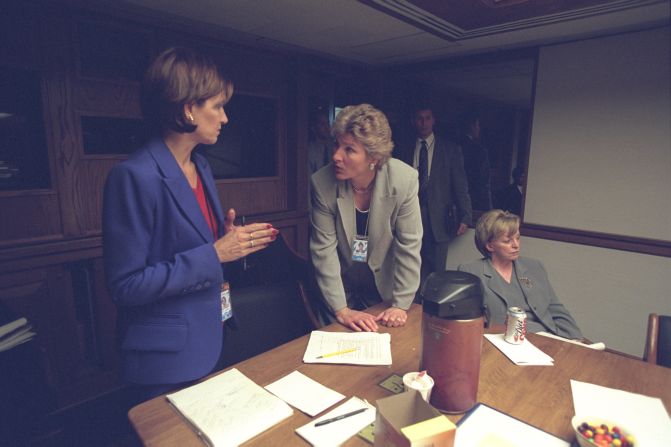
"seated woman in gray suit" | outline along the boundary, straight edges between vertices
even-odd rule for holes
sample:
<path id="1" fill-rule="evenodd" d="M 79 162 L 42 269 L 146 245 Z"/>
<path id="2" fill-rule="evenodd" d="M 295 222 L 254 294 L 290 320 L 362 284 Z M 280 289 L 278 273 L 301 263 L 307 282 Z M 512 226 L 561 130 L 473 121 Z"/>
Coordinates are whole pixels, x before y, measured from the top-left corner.
<path id="1" fill-rule="evenodd" d="M 478 220 L 475 230 L 475 245 L 485 257 L 477 261 L 459 266 L 459 270 L 469 272 L 480 277 L 483 284 L 485 304 L 487 311 L 489 325 L 504 324 L 508 307 L 515 306 L 524 309 L 527 314 L 527 331 L 532 332 L 546 331 L 569 339 L 581 339 L 582 335 L 574 319 L 558 299 L 550 284 L 546 271 L 539 261 L 529 258 L 520 257 L 520 221 L 518 216 L 495 208 L 483 214 Z"/>
<path id="2" fill-rule="evenodd" d="M 369 104 L 345 107 L 337 116 L 332 131 L 337 141 L 331 163 L 317 171 L 311 178 L 312 196 L 310 249 L 317 282 L 324 298 L 329 319 L 337 321 L 354 331 L 376 331 L 379 323 L 388 327 L 404 326 L 407 318 L 407 312 L 419 286 L 422 227 L 418 196 L 418 175 L 415 169 L 398 160 L 390 158 L 393 146 L 389 124 L 384 114 Z M 363 312 L 364 308 L 383 301 L 390 306 L 376 315 Z"/>

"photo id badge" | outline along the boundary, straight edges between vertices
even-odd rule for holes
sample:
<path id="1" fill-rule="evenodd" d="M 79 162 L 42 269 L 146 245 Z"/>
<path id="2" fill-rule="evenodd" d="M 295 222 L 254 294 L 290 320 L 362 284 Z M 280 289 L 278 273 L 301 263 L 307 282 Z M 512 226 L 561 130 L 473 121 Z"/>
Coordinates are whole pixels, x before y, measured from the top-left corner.
<path id="1" fill-rule="evenodd" d="M 220 300 L 221 298 L 221 315 L 222 323 L 232 317 L 232 309 L 230 295 L 230 286 L 228 282 L 223 282 L 221 285 Z"/>
<path id="2" fill-rule="evenodd" d="M 366 236 L 361 236 L 357 235 L 352 243 L 352 260 L 359 262 L 367 262 L 367 254 L 368 242 Z"/>

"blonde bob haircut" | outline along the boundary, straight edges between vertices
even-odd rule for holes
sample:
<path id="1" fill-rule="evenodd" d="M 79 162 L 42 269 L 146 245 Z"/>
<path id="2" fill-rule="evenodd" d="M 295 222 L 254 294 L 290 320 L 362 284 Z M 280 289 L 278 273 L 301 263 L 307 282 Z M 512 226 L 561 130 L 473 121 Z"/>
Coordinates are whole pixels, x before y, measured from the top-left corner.
<path id="1" fill-rule="evenodd" d="M 392 139 L 392 133 L 386 116 L 379 110 L 368 104 L 361 104 L 348 106 L 341 110 L 336 117 L 332 130 L 332 134 L 336 139 L 344 135 L 349 134 L 353 136 L 356 140 L 364 146 L 369 156 L 374 160 L 378 161 L 377 168 L 379 170 L 383 164 L 387 162 L 391 156 L 394 145 Z"/>
<path id="2" fill-rule="evenodd" d="M 520 223 L 520 218 L 516 215 L 500 209 L 493 209 L 481 215 L 476 224 L 475 231 L 475 244 L 478 250 L 487 258 L 491 258 L 491 253 L 487 249 L 486 245 L 502 236 L 511 236 L 515 234 L 519 231 Z"/>

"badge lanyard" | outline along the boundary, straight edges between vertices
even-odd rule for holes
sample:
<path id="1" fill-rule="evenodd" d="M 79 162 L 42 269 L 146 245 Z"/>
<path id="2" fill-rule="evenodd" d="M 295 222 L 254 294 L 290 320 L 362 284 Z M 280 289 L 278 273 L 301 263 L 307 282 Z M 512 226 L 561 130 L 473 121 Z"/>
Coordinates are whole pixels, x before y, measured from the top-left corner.
<path id="1" fill-rule="evenodd" d="M 352 260 L 356 262 L 367 262 L 368 252 L 368 225 L 372 206 L 370 206 L 366 214 L 366 223 L 364 233 L 364 235 L 357 235 L 354 239 L 352 243 Z M 356 206 L 355 208 L 355 216 L 356 214 Z"/>

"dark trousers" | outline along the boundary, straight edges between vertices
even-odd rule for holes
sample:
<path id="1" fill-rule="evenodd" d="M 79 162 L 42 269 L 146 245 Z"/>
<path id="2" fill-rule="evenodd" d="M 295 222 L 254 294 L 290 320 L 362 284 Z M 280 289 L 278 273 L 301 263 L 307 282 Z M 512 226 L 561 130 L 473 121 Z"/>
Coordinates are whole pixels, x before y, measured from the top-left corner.
<path id="1" fill-rule="evenodd" d="M 433 234 L 427 206 L 420 206 L 423 229 L 423 235 L 421 253 L 420 287 L 416 296 L 415 302 L 421 302 L 420 294 L 427 277 L 432 273 L 446 270 L 446 265 L 449 242 L 437 242 Z"/>

